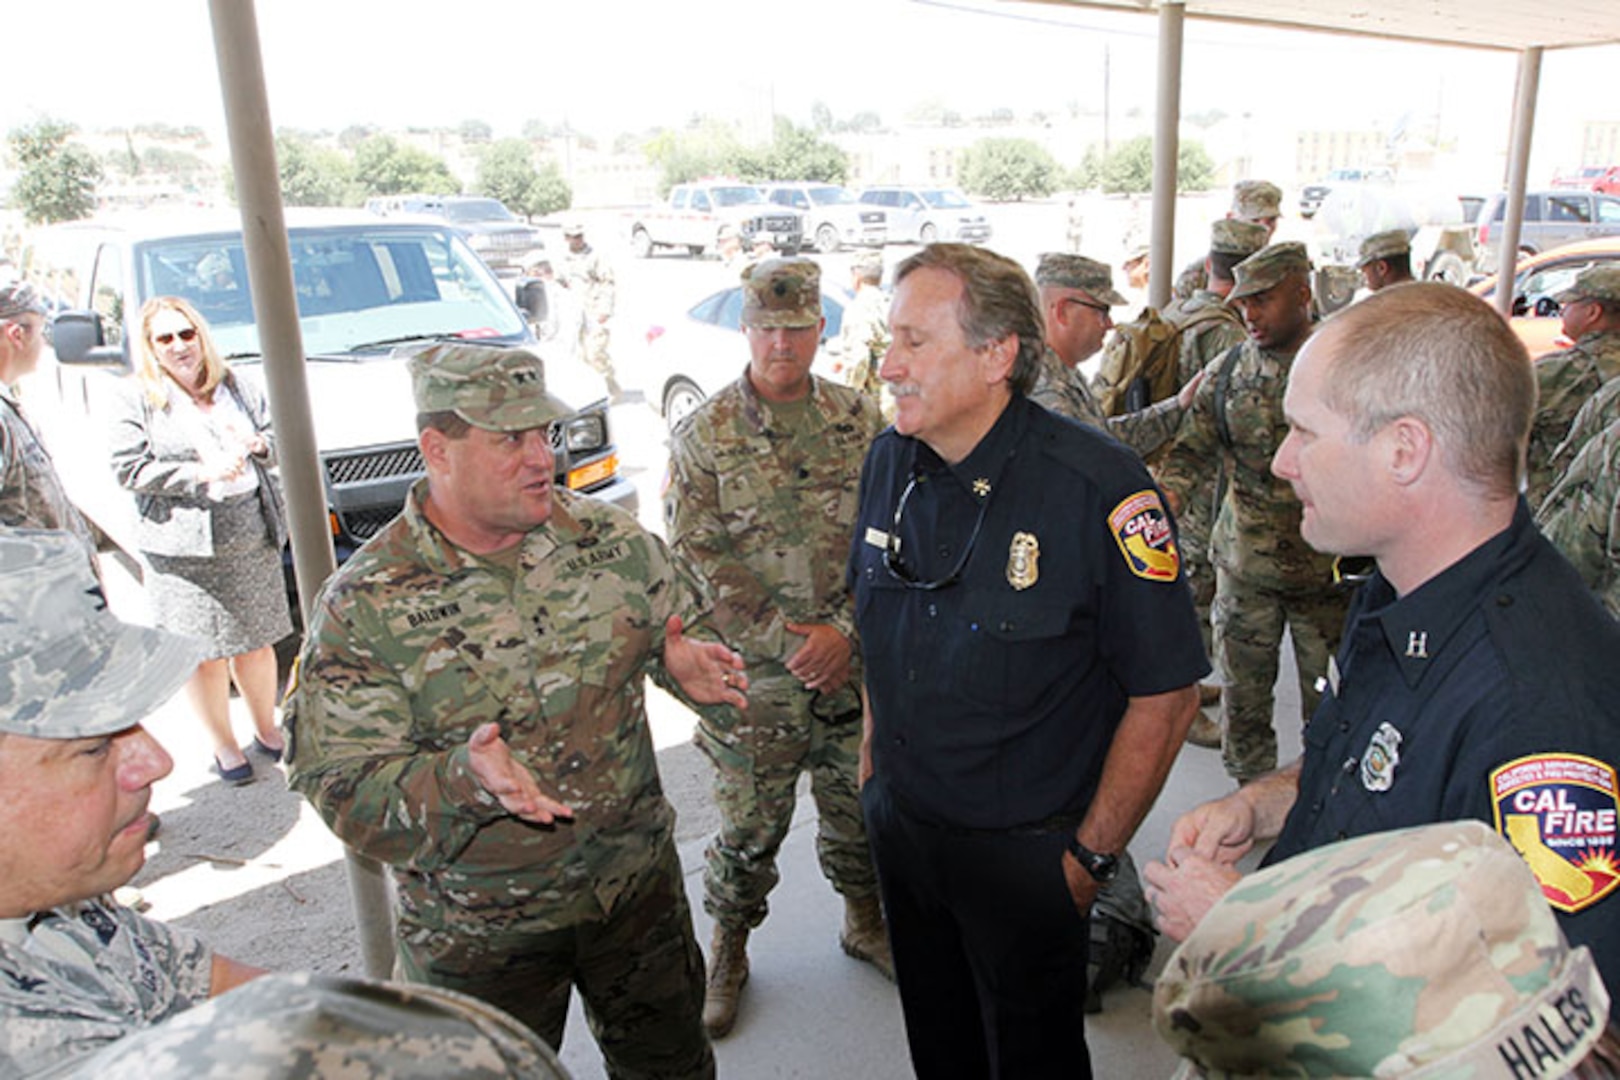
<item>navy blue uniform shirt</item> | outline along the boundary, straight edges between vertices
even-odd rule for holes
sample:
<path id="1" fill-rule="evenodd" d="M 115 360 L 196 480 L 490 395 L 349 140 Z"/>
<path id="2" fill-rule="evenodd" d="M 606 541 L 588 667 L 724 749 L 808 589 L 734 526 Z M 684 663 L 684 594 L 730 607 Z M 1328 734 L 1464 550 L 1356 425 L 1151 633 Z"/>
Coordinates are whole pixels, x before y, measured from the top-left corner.
<path id="1" fill-rule="evenodd" d="M 867 456 L 849 570 L 874 721 L 873 766 L 900 804 L 925 821 L 956 827 L 1002 829 L 1083 817 L 1096 788 L 1108 749 L 1128 700 L 1190 686 L 1209 671 L 1188 589 L 1180 575 L 1172 521 L 1140 458 L 1109 436 L 1060 418 L 1016 395 L 991 430 L 962 462 L 949 467 L 925 444 L 887 429 Z M 884 564 L 887 542 L 904 496 L 894 571 Z M 935 583 L 959 569 L 960 581 L 932 590 L 907 588 L 901 577 Z"/>
<path id="2" fill-rule="evenodd" d="M 1403 598 L 1376 573 L 1359 591 L 1320 706 L 1306 727 L 1299 795 L 1265 864 L 1344 838 L 1439 821 L 1476 818 L 1495 826 L 1525 854 L 1572 942 L 1590 946 L 1608 985 L 1620 985 L 1620 872 L 1617 868 L 1615 766 L 1620 760 L 1620 625 L 1601 608 L 1574 571 L 1539 532 L 1522 499 L 1511 526 Z"/>

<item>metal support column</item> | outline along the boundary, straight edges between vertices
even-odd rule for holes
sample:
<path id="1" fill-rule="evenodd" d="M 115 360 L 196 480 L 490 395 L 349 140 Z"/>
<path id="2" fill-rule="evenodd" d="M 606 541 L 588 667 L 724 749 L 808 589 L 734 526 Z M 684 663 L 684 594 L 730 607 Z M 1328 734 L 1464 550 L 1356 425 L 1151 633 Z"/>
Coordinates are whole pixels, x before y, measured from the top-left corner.
<path id="1" fill-rule="evenodd" d="M 1543 49 L 1537 45 L 1524 49 L 1520 57 L 1510 144 L 1503 225 L 1497 254 L 1498 284 L 1495 295 L 1496 306 L 1504 316 L 1509 315 L 1515 291 L 1514 282 L 1518 248 L 1523 222 L 1529 156 L 1532 139 L 1539 84 L 1539 75 Z"/>
<path id="2" fill-rule="evenodd" d="M 1184 9 L 1179 0 L 1168 0 L 1159 7 L 1156 109 L 1153 148 L 1153 182 L 1150 249 L 1149 304 L 1160 309 L 1169 302 L 1176 267 L 1174 263 L 1174 231 L 1178 186 L 1177 182 Z"/>
<path id="3" fill-rule="evenodd" d="M 209 0 L 236 187 L 241 213 L 250 286 L 264 363 L 263 368 L 278 445 L 281 478 L 287 498 L 290 535 L 305 626 L 316 589 L 336 567 L 309 405 L 302 343 L 253 0 Z M 391 903 L 380 865 L 349 851 L 349 880 L 367 973 L 386 978 L 392 967 Z"/>

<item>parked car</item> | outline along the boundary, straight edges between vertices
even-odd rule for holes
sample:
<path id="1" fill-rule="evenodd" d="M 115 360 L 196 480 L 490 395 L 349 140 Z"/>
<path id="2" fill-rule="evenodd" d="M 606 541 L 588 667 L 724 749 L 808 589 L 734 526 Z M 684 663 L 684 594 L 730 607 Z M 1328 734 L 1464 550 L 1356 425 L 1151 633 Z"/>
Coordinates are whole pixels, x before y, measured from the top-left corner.
<path id="1" fill-rule="evenodd" d="M 767 185 L 761 189 L 767 201 L 798 210 L 804 218 L 803 234 L 806 242 L 813 242 L 819 252 L 833 253 L 843 244 L 873 246 L 881 246 L 888 236 L 885 211 L 862 203 L 845 188 L 833 184 L 796 182 Z"/>
<path id="2" fill-rule="evenodd" d="M 499 201 L 489 197 L 450 195 L 402 195 L 369 199 L 366 207 L 375 213 L 420 215 L 442 221 L 454 227 L 490 268 L 498 273 L 516 273 L 522 269 L 525 256 L 533 250 L 544 247 L 545 232 L 519 218 Z"/>
<path id="3" fill-rule="evenodd" d="M 1518 245 L 1521 258 L 1576 241 L 1620 234 L 1620 198 L 1587 191 L 1556 189 L 1526 193 L 1524 220 Z M 1476 220 L 1476 245 L 1480 250 L 1480 269 L 1486 273 L 1497 270 L 1497 253 L 1505 211 L 1506 193 L 1497 193 L 1486 200 Z"/>
<path id="4" fill-rule="evenodd" d="M 533 348 L 545 355 L 510 294 L 455 230 L 439 222 L 383 218 L 353 211 L 289 210 L 287 228 L 313 424 L 335 547 L 343 558 L 398 514 L 409 487 L 422 473 L 407 364 L 396 346 L 444 341 Z M 103 481 L 73 492 L 93 519 L 130 552 L 134 517 L 130 494 L 112 484 L 104 447 L 96 448 L 115 379 L 127 377 L 140 309 L 154 295 L 184 296 L 207 319 L 220 352 L 247 378 L 262 378 L 259 330 L 255 320 L 238 215 L 211 214 L 173 219 L 148 214 L 127 223 L 85 222 L 49 231 L 35 243 L 29 273 L 72 295 L 79 309 L 59 313 L 53 321 L 55 363 L 39 372 L 54 389 L 62 430 L 75 444 L 52 446 L 59 461 L 89 461 L 82 474 Z M 548 359 L 547 379 L 556 395 L 583 406 L 554 433 L 559 484 L 636 509 L 636 489 L 619 475 L 602 378 L 582 365 Z"/>
<path id="5" fill-rule="evenodd" d="M 768 202 L 757 187 L 738 181 L 705 181 L 674 185 L 664 205 L 644 209 L 634 218 L 630 231 L 632 247 L 640 257 L 649 257 L 660 248 L 683 248 L 695 258 L 716 244 L 722 226 L 735 228 L 746 247 L 758 233 L 768 236 L 778 251 L 790 255 L 798 253 L 804 238 L 804 219 L 798 211 Z"/>
<path id="6" fill-rule="evenodd" d="M 1571 343 L 1562 333 L 1560 308 L 1554 296 L 1572 283 L 1578 274 L 1593 265 L 1620 264 L 1620 237 L 1608 237 L 1565 245 L 1525 259 L 1519 263 L 1514 276 L 1511 325 L 1534 359 L 1549 352 L 1568 347 Z M 1491 276 L 1472 286 L 1471 291 L 1495 304 L 1498 276 Z"/>
<path id="7" fill-rule="evenodd" d="M 972 202 L 956 189 L 935 187 L 875 186 L 862 191 L 859 202 L 884 209 L 887 218 L 888 242 L 913 242 L 927 244 L 942 241 L 981 243 L 988 241 L 992 234 L 992 227 L 982 208 Z"/>
<path id="8" fill-rule="evenodd" d="M 1384 167 L 1366 168 L 1343 168 L 1332 170 L 1325 178 L 1302 189 L 1299 202 L 1300 216 L 1309 220 L 1314 216 L 1327 196 L 1338 187 L 1368 183 L 1389 184 L 1394 180 L 1393 171 Z"/>
<path id="9" fill-rule="evenodd" d="M 737 378 L 749 363 L 749 350 L 740 326 L 743 299 L 741 286 L 729 287 L 705 297 L 675 319 L 650 327 L 646 333 L 648 370 L 653 373 L 660 409 L 671 431 L 690 412 L 719 389 Z M 822 311 L 826 320 L 818 353 L 811 370 L 829 376 L 831 364 L 824 347 L 839 334 L 848 297 L 822 287 Z"/>

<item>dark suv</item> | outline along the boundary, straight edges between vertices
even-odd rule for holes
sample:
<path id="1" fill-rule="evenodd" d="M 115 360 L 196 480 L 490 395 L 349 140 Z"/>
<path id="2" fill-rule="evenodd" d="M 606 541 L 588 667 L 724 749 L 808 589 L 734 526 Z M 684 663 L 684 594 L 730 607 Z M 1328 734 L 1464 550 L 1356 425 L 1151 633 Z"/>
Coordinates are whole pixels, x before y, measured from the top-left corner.
<path id="1" fill-rule="evenodd" d="M 545 236 L 543 231 L 519 218 L 497 199 L 479 196 L 404 195 L 369 199 L 366 207 L 376 213 L 417 215 L 435 218 L 453 226 L 490 268 L 499 273 L 515 273 L 521 270 L 527 253 L 544 246 Z"/>

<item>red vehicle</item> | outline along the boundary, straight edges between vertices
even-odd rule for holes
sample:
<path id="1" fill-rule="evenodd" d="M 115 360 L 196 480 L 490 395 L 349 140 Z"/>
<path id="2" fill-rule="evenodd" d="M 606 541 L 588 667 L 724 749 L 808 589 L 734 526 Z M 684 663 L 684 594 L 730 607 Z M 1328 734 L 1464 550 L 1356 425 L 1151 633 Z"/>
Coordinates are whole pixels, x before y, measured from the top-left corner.
<path id="1" fill-rule="evenodd" d="M 1551 187 L 1589 190 L 1605 194 L 1620 194 L 1620 166 L 1586 165 L 1568 173 L 1562 173 L 1555 175 L 1551 182 Z"/>

